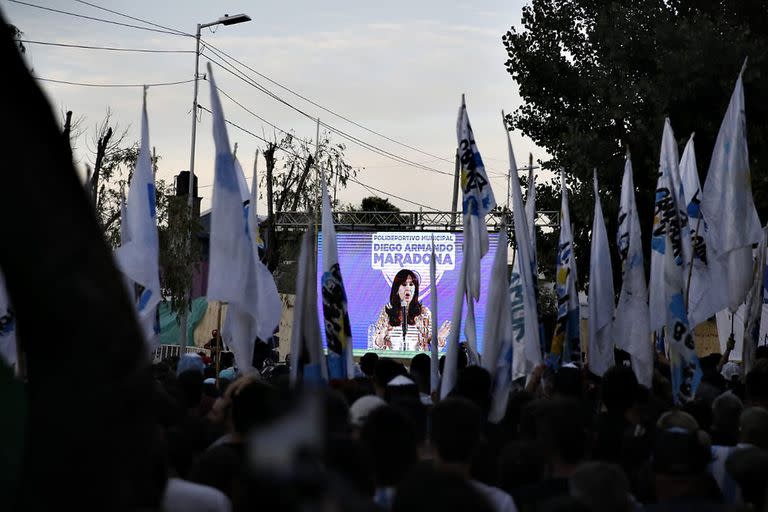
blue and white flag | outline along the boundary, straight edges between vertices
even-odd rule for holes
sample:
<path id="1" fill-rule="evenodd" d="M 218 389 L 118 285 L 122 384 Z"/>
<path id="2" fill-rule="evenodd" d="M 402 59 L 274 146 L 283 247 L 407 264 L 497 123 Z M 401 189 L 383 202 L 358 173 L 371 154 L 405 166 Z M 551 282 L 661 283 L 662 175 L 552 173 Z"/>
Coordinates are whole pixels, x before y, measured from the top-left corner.
<path id="1" fill-rule="evenodd" d="M 314 243 L 314 230 L 309 226 L 302 239 L 301 249 L 298 264 L 295 301 L 293 312 L 293 325 L 291 333 L 291 350 L 290 379 L 293 387 L 302 383 L 306 385 L 318 385 L 328 381 L 327 367 L 323 353 L 322 340 L 320 332 L 317 295 L 316 266 Z"/>
<path id="2" fill-rule="evenodd" d="M 764 285 L 766 261 L 766 245 L 768 241 L 768 226 L 763 229 L 763 237 L 757 249 L 754 261 L 752 285 L 747 295 L 745 311 L 742 354 L 743 374 L 746 375 L 753 367 L 756 357 L 756 350 L 760 340 L 759 336 L 762 312 L 765 295 Z"/>
<path id="3" fill-rule="evenodd" d="M 742 78 L 745 65 L 740 72 L 716 140 L 703 192 L 702 211 L 708 227 L 708 248 L 711 254 L 710 259 L 717 258 L 723 269 L 725 290 L 717 292 L 727 295 L 727 306 L 734 313 L 743 302 L 752 282 L 752 246 L 760 242 L 762 234 L 761 225 L 753 200 L 746 133 L 744 94 Z"/>
<path id="4" fill-rule="evenodd" d="M 2 272 L 0 270 L 0 356 L 8 365 L 15 366 L 17 361 L 16 319 L 14 311 L 8 297 Z"/>
<path id="5" fill-rule="evenodd" d="M 663 132 L 658 179 L 655 200 L 651 253 L 650 328 L 655 330 L 666 327 L 665 340 L 668 347 L 672 374 L 672 392 L 675 403 L 679 404 L 692 400 L 702 377 L 702 372 L 696 355 L 692 332 L 689 326 L 685 302 L 686 270 L 690 247 L 686 248 L 689 232 L 686 210 L 683 201 L 676 192 L 680 186 L 677 149 L 670 123 L 666 118 Z"/>
<path id="6" fill-rule="evenodd" d="M 594 216 L 591 237 L 590 274 L 588 289 L 589 329 L 588 359 L 589 369 L 593 374 L 601 377 L 614 363 L 613 321 L 614 317 L 614 291 L 612 267 L 607 233 L 603 217 L 596 170 L 593 183 L 595 198 Z"/>
<path id="7" fill-rule="evenodd" d="M 728 300 L 726 295 L 722 293 L 712 293 L 712 290 L 724 290 L 728 283 L 723 282 L 724 272 L 717 258 L 712 258 L 707 248 L 708 226 L 702 214 L 701 201 L 702 197 L 696 162 L 694 142 L 694 137 L 692 133 L 685 148 L 679 165 L 680 175 L 684 193 L 690 231 L 691 245 L 691 255 L 690 284 L 688 288 L 688 318 L 692 329 L 728 306 Z"/>
<path id="8" fill-rule="evenodd" d="M 648 294 L 643 261 L 642 236 L 638 212 L 635 199 L 632 164 L 629 154 L 627 154 L 624 171 L 619 209 L 617 239 L 617 243 L 622 269 L 622 284 L 614 319 L 614 333 L 621 333 L 614 338 L 615 344 L 621 349 L 630 354 L 632 368 L 639 383 L 647 388 L 651 388 L 653 372 L 653 349 L 649 324 Z"/>
<path id="9" fill-rule="evenodd" d="M 122 229 L 126 239 L 116 251 L 116 259 L 121 270 L 126 277 L 140 286 L 136 303 L 138 319 L 143 331 L 149 352 L 153 352 L 159 342 L 159 326 L 157 309 L 162 299 L 159 276 L 159 244 L 156 211 L 156 194 L 148 131 L 148 124 L 145 91 L 142 108 L 140 149 L 130 185 L 126 208 L 126 216 L 120 221 L 126 224 Z"/>
<path id="10" fill-rule="evenodd" d="M 580 306 L 576 284 L 577 280 L 576 267 L 567 191 L 564 172 L 561 170 L 561 194 L 560 231 L 557 256 L 555 288 L 558 300 L 558 312 L 548 360 L 549 365 L 559 366 L 561 362 L 581 363 L 580 328 Z"/>
<path id="11" fill-rule="evenodd" d="M 485 217 L 497 204 L 479 151 L 477 147 L 468 116 L 463 94 L 462 101 L 459 111 L 457 125 L 458 150 L 461 169 L 461 183 L 463 194 L 464 239 L 464 260 L 466 264 L 466 287 L 468 295 L 476 301 L 479 300 L 480 286 L 480 260 L 489 250 L 488 236 Z"/>
<path id="12" fill-rule="evenodd" d="M 354 366 L 352 354 L 352 338 L 351 327 L 348 312 L 348 304 L 341 271 L 338 260 L 336 234 L 324 172 L 322 172 L 322 227 L 323 273 L 321 283 L 323 310 L 328 356 L 329 375 L 331 379 L 354 379 Z"/>
<path id="13" fill-rule="evenodd" d="M 510 302 L 510 308 L 508 312 L 512 321 L 513 331 L 513 348 L 516 357 L 513 359 L 512 378 L 529 374 L 542 360 L 537 303 L 537 274 L 535 256 L 534 238 L 531 238 L 533 222 L 528 216 L 529 209 L 533 206 L 534 200 L 529 187 L 529 200 L 527 204 L 523 203 L 522 194 L 516 161 L 508 130 L 505 129 L 510 170 L 510 189 L 513 212 L 516 249 L 515 266 L 511 281 L 507 283 Z"/>
<path id="14" fill-rule="evenodd" d="M 208 68 L 211 85 L 211 107 L 213 122 L 213 133 L 216 151 L 214 184 L 212 202 L 208 299 L 228 303 L 227 315 L 222 330 L 222 338 L 235 355 L 235 363 L 240 373 L 248 373 L 253 371 L 252 363 L 254 344 L 257 337 L 266 341 L 272 334 L 279 321 L 280 302 L 272 279 L 259 281 L 259 261 L 255 251 L 256 245 L 250 233 L 248 207 L 243 204 L 249 197 L 247 190 L 242 190 L 243 171 L 232 155 L 222 109 L 210 63 Z"/>

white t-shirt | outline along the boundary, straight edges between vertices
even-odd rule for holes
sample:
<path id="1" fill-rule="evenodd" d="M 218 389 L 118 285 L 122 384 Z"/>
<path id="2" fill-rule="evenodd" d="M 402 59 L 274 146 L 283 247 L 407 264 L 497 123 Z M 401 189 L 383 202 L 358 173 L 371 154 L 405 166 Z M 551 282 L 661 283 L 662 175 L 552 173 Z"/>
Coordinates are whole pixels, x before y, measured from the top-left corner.
<path id="1" fill-rule="evenodd" d="M 495 512 L 517 512 L 516 506 L 511 496 L 497 487 L 490 486 L 475 480 L 469 480 L 470 484 L 485 497 Z"/>
<path id="2" fill-rule="evenodd" d="M 163 497 L 162 512 L 231 512 L 231 503 L 228 497 L 218 489 L 177 478 L 169 478 Z"/>

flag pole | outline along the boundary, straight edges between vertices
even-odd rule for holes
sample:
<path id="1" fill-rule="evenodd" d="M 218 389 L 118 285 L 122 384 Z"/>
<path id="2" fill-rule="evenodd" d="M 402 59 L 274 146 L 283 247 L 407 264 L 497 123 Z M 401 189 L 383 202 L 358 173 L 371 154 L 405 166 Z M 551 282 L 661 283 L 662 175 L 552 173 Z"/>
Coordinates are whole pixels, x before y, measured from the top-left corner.
<path id="1" fill-rule="evenodd" d="M 691 261 L 688 273 L 685 294 L 685 302 L 686 314 L 687 314 L 689 303 L 689 294 L 692 278 L 692 271 L 693 269 L 695 256 L 692 253 Z M 698 218 L 697 219 L 695 232 L 698 235 L 701 222 L 702 214 L 699 210 Z"/>
<path id="2" fill-rule="evenodd" d="M 216 354 L 216 385 L 218 390 L 220 380 L 219 376 L 220 372 L 220 361 L 222 340 L 221 337 L 221 325 L 222 303 L 221 301 L 217 301 L 218 306 L 217 317 Z"/>

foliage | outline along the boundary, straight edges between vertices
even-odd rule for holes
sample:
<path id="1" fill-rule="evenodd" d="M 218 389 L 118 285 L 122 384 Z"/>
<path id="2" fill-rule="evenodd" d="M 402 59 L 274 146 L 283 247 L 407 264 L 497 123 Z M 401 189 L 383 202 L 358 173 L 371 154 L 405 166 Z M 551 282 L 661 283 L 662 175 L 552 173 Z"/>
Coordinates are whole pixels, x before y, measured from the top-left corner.
<path id="1" fill-rule="evenodd" d="M 192 219 L 187 204 L 187 197 L 175 197 L 172 187 L 163 180 L 156 180 L 155 186 L 161 273 L 161 285 L 164 299 L 170 301 L 172 310 L 178 314 L 189 308 L 188 288 L 192 280 L 192 268 L 188 262 L 201 260 L 201 246 L 196 236 L 189 245 L 190 228 L 195 234 L 201 231 L 199 219 Z M 120 246 L 121 216 L 121 202 L 127 199 L 130 182 L 139 152 L 139 143 L 125 144 L 125 131 L 120 135 L 109 140 L 101 160 L 97 194 L 95 200 L 95 209 L 107 243 L 114 249 Z M 111 115 L 108 110 L 105 118 L 97 125 L 91 144 L 85 144 L 94 153 L 97 144 L 111 128 L 115 132 L 119 131 L 111 119 Z M 153 151 L 152 159 L 153 171 L 157 173 L 160 157 Z"/>
<path id="2" fill-rule="evenodd" d="M 272 173 L 273 207 L 274 212 L 289 211 L 315 211 L 320 197 L 320 183 L 319 167 L 315 165 L 315 154 L 325 174 L 326 181 L 333 207 L 337 206 L 336 191 L 338 187 L 345 188 L 350 177 L 354 179 L 359 169 L 354 168 L 347 162 L 345 156 L 346 144 L 333 142 L 329 132 L 321 132 L 319 150 L 313 141 L 298 138 L 288 132 L 280 141 L 275 143 L 277 147 L 275 167 Z M 268 177 L 265 175 L 260 178 L 260 191 L 265 192 Z"/>
<path id="3" fill-rule="evenodd" d="M 768 175 L 758 172 L 768 164 L 768 127 L 765 123 L 768 105 L 761 100 L 768 92 L 768 76 L 762 72 L 768 62 L 768 11 L 761 0 L 723 0 L 703 3 L 692 0 L 648 1 L 535 0 L 523 9 L 522 30 L 512 29 L 502 38 L 508 54 L 507 69 L 517 83 L 523 103 L 506 120 L 552 156 L 543 166 L 551 171 L 566 169 L 577 261 L 580 269 L 580 285 L 586 285 L 589 256 L 589 236 L 593 213 L 592 170 L 597 168 L 604 214 L 609 233 L 615 233 L 625 150 L 631 149 L 638 205 L 644 237 L 644 249 L 648 255 L 657 165 L 664 117 L 669 116 L 681 148 L 695 129 L 697 161 L 703 182 L 719 126 L 744 57 L 750 56 L 744 79 L 751 164 L 756 205 L 763 220 L 768 216 Z M 560 210 L 559 178 L 550 183 L 537 185 L 537 207 Z M 554 254 L 539 254 L 541 268 L 548 272 L 554 271 Z M 557 230 L 538 239 L 550 247 L 556 246 Z M 613 236 L 609 236 L 614 254 L 614 261 L 618 261 Z"/>

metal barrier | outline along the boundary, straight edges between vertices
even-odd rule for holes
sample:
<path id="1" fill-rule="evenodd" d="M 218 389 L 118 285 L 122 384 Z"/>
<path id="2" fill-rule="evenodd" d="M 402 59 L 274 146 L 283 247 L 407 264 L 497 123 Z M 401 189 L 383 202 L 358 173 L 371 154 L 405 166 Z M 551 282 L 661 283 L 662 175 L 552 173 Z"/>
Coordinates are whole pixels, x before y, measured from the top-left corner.
<path id="1" fill-rule="evenodd" d="M 155 351 L 153 355 L 153 362 L 156 363 L 169 358 L 175 357 L 179 357 L 181 353 L 181 347 L 178 345 L 160 345 Z M 184 353 L 203 353 L 209 357 L 211 354 L 211 350 L 195 346 L 186 346 Z"/>

